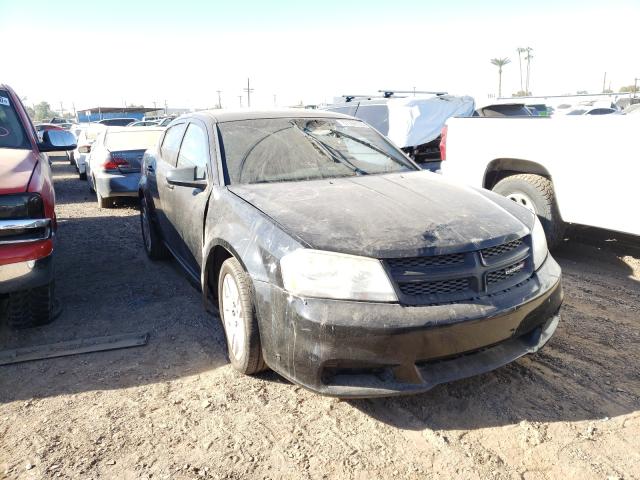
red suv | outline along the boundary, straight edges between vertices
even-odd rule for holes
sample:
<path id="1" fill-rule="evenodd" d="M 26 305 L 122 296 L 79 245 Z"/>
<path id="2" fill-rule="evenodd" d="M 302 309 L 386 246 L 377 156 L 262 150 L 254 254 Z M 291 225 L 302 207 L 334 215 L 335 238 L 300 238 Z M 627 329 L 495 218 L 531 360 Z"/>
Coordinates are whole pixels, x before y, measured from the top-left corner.
<path id="1" fill-rule="evenodd" d="M 15 327 L 39 326 L 52 320 L 54 281 L 52 254 L 54 247 L 54 233 L 56 229 L 55 200 L 51 171 L 45 152 L 73 150 L 75 146 L 75 137 L 70 132 L 62 130 L 47 130 L 40 140 L 19 98 L 10 87 L 0 84 L 0 296 L 8 299 L 8 322 Z"/>

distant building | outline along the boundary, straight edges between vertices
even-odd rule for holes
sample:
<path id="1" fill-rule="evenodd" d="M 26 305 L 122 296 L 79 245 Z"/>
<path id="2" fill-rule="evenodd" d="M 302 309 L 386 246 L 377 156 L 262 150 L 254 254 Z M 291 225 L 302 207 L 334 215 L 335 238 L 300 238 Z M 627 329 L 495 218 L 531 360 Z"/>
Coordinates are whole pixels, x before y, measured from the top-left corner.
<path id="1" fill-rule="evenodd" d="M 152 112 L 160 114 L 165 112 L 156 108 L 132 107 L 95 107 L 88 109 L 80 110 L 77 112 L 78 122 L 82 123 L 89 122 L 93 122 L 105 119 L 116 118 L 134 118 L 137 120 L 141 120 L 148 114 Z"/>

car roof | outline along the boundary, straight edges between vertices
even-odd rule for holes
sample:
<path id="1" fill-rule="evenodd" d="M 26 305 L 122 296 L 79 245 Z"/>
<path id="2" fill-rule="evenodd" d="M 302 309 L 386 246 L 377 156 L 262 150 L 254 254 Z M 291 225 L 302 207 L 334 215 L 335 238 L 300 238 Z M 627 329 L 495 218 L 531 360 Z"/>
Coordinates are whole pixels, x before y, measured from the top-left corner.
<path id="1" fill-rule="evenodd" d="M 353 117 L 333 112 L 322 111 L 313 109 L 306 109 L 288 108 L 290 109 L 258 110 L 229 110 L 223 109 L 202 111 L 186 115 L 178 118 L 197 117 L 212 119 L 218 123 L 246 120 L 282 118 L 334 118 L 353 119 Z"/>

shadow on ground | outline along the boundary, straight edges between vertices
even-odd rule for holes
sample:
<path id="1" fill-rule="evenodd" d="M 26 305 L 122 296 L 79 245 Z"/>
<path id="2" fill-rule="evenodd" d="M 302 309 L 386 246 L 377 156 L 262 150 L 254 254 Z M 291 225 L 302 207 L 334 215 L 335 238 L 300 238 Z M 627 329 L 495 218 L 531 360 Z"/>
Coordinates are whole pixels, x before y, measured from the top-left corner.
<path id="1" fill-rule="evenodd" d="M 51 325 L 23 330 L 10 330 L 4 321 L 0 322 L 0 350 L 47 344 L 90 337 L 139 332 L 149 332 L 149 344 L 143 347 L 59 358 L 0 367 L 0 402 L 81 392 L 98 389 L 119 389 L 141 384 L 168 380 L 207 371 L 227 363 L 225 342 L 218 318 L 204 311 L 200 292 L 194 289 L 174 261 L 152 262 L 147 258 L 142 246 L 138 212 L 135 202 L 125 201 L 113 209 L 99 209 L 94 199 L 87 200 L 87 183 L 71 177 L 72 167 L 65 162 L 54 161 L 58 224 L 55 249 L 56 295 L 64 306 L 61 315 Z"/>

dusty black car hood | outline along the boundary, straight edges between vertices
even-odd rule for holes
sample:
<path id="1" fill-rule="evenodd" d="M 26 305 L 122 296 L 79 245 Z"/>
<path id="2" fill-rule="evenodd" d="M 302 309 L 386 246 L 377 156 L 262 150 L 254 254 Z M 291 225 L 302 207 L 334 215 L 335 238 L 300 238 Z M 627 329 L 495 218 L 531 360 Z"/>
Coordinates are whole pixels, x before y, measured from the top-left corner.
<path id="1" fill-rule="evenodd" d="M 312 248 L 382 258 L 386 257 L 446 253 L 481 248 L 524 236 L 530 231 L 524 223 L 526 216 L 508 201 L 497 203 L 491 199 L 493 194 L 462 186 L 430 172 L 409 172 L 400 174 L 361 176 L 341 179 L 230 186 L 229 190 L 256 207 L 274 220 L 286 231 Z"/>

